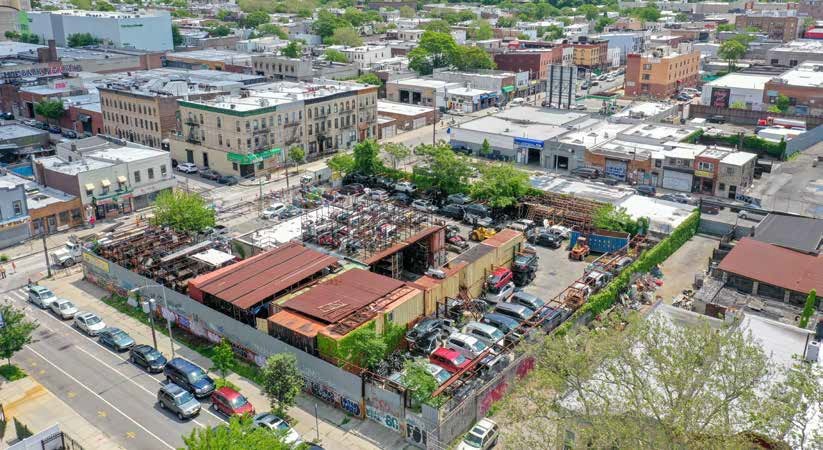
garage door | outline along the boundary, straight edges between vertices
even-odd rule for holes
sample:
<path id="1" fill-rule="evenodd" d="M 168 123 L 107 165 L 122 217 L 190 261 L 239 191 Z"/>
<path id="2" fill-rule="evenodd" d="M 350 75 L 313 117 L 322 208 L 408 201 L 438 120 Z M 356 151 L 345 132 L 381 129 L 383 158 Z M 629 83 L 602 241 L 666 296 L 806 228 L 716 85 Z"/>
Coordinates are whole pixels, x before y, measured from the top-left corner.
<path id="1" fill-rule="evenodd" d="M 626 175 L 627 171 L 627 162 L 623 161 L 610 159 L 605 159 L 605 171 L 606 175 L 622 180 L 625 180 Z"/>
<path id="2" fill-rule="evenodd" d="M 426 125 L 426 119 L 427 118 L 424 117 L 420 118 L 415 118 L 413 122 L 413 126 L 415 130 L 422 127 Z"/>
<path id="3" fill-rule="evenodd" d="M 688 173 L 677 172 L 675 171 L 665 170 L 663 176 L 663 181 L 662 186 L 665 188 L 685 192 L 691 192 L 692 180 L 692 175 Z"/>

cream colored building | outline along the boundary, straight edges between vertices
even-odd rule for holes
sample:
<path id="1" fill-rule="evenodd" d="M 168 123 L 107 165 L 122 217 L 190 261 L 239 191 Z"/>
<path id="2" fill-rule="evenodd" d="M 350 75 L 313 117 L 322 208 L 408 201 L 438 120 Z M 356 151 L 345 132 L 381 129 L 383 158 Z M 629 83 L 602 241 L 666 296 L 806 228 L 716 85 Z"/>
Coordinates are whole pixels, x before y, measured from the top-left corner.
<path id="1" fill-rule="evenodd" d="M 171 136 L 171 157 L 179 162 L 191 162 L 202 168 L 208 167 L 224 175 L 249 176 L 270 173 L 282 166 L 291 148 L 302 147 L 306 153 L 306 159 L 313 159 L 336 152 L 340 149 L 349 149 L 360 140 L 377 137 L 377 87 L 356 83 L 319 80 L 314 83 L 279 82 L 256 86 L 235 96 L 221 96 L 211 100 L 179 101 L 182 133 Z"/>
<path id="2" fill-rule="evenodd" d="M 155 93 L 104 88 L 99 88 L 104 127 L 104 133 L 113 136 L 160 149 L 162 141 L 177 127 L 176 115 L 177 111 L 177 97 L 169 95 L 159 95 Z"/>

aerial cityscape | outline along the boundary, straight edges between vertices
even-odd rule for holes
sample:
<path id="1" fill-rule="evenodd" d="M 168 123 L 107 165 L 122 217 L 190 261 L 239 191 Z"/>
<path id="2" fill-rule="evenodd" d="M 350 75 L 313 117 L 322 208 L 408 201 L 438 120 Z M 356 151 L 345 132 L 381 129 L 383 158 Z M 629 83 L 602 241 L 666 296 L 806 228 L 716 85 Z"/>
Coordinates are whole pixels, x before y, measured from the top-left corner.
<path id="1" fill-rule="evenodd" d="M 823 1 L 478 0 L 0 0 L 0 448 L 90 450 L 658 449 L 823 449 L 823 258 Z"/>

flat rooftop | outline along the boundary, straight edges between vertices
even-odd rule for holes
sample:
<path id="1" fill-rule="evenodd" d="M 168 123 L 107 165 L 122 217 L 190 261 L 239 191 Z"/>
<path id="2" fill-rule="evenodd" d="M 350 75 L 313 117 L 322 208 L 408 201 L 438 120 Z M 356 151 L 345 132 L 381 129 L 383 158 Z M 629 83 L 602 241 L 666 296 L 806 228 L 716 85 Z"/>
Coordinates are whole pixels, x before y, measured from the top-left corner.
<path id="1" fill-rule="evenodd" d="M 823 40 L 809 39 L 798 39 L 784 44 L 778 47 L 774 47 L 768 51 L 772 52 L 800 52 L 823 53 Z"/>
<path id="2" fill-rule="evenodd" d="M 432 112 L 432 108 L 428 107 L 380 100 L 378 100 L 377 105 L 378 113 L 388 113 L 399 114 L 409 116 L 416 116 L 431 112 Z"/>
<path id="3" fill-rule="evenodd" d="M 10 124 L 8 125 L 0 126 L 0 141 L 23 138 L 33 136 L 37 136 L 48 133 L 44 130 L 41 130 L 26 126 L 17 124 Z"/>
<path id="4" fill-rule="evenodd" d="M 260 110 L 272 107 L 311 99 L 320 98 L 339 93 L 357 91 L 368 88 L 370 86 L 351 82 L 339 82 L 328 80 L 318 80 L 314 83 L 303 83 L 283 81 L 261 85 L 256 85 L 248 91 L 248 95 L 226 95 L 207 100 L 187 101 L 180 101 L 182 105 L 191 104 L 206 105 L 215 108 L 245 112 Z"/>
<path id="5" fill-rule="evenodd" d="M 231 64 L 242 65 L 243 62 L 250 61 L 253 55 L 249 53 L 240 52 L 232 50 L 210 49 L 204 49 L 202 50 L 196 50 L 181 52 L 173 52 L 167 53 L 166 57 L 179 60 L 197 60 L 217 62 L 223 62 Z"/>
<path id="6" fill-rule="evenodd" d="M 69 9 L 65 10 L 45 11 L 30 11 L 29 14 L 48 14 L 66 16 L 70 16 L 89 17 L 109 19 L 136 19 L 150 17 L 157 17 L 163 15 L 168 15 L 168 13 L 155 11 L 143 10 L 134 13 L 130 13 L 115 11 L 92 11 L 82 10 Z"/>
<path id="7" fill-rule="evenodd" d="M 818 254 L 823 240 L 823 220 L 807 217 L 779 214 L 769 214 L 756 226 L 752 239 L 809 254 Z"/>
<path id="8" fill-rule="evenodd" d="M 696 207 L 692 205 L 683 204 L 635 194 L 628 197 L 619 203 L 619 206 L 625 208 L 627 213 L 634 219 L 638 219 L 642 217 L 646 217 L 650 219 L 650 230 L 662 234 L 669 234 L 687 218 Z"/>
<path id="9" fill-rule="evenodd" d="M 571 112 L 562 112 L 543 109 L 538 107 L 528 106 L 516 106 L 518 107 L 507 108 L 493 116 L 503 119 L 548 125 L 558 126 L 562 126 L 587 116 L 587 114 Z"/>
<path id="10" fill-rule="evenodd" d="M 553 193 L 576 196 L 600 202 L 616 204 L 629 196 L 635 194 L 634 190 L 629 188 L 616 186 L 611 186 L 601 183 L 583 181 L 575 179 L 552 174 L 530 177 L 531 184 L 534 188 Z"/>
<path id="11" fill-rule="evenodd" d="M 786 72 L 774 79 L 775 81 L 784 83 L 790 85 L 797 86 L 823 88 L 823 61 L 805 61 L 793 69 Z M 823 60 L 823 54 L 820 58 Z"/>
<path id="12" fill-rule="evenodd" d="M 428 88 L 441 89 L 446 86 L 451 87 L 458 87 L 459 84 L 455 82 L 420 78 L 409 78 L 411 79 L 393 80 L 388 81 L 387 84 L 395 84 L 400 85 L 421 87 Z"/>
<path id="13" fill-rule="evenodd" d="M 29 186 L 26 191 L 27 199 L 27 205 L 29 210 L 33 210 L 47 207 L 53 204 L 70 201 L 76 198 L 76 197 L 56 189 L 32 183 Z"/>
<path id="14" fill-rule="evenodd" d="M 74 176 L 81 173 L 89 171 L 96 170 L 112 166 L 113 164 L 109 162 L 92 159 L 87 159 L 77 160 L 70 162 L 64 160 L 56 156 L 50 156 L 48 157 L 35 159 L 36 161 L 42 164 L 44 168 L 52 171 Z"/>
<path id="15" fill-rule="evenodd" d="M 605 142 L 616 138 L 618 134 L 631 127 L 631 124 L 613 123 L 602 121 L 593 127 L 578 130 L 569 132 L 560 137 L 559 141 L 567 144 L 582 145 L 589 147 L 596 146 Z"/>
<path id="16" fill-rule="evenodd" d="M 697 129 L 690 128 L 671 126 L 659 124 L 649 124 L 641 123 L 621 132 L 621 138 L 632 141 L 631 137 L 636 137 L 656 140 L 661 143 L 671 141 L 681 141 Z"/>
<path id="17" fill-rule="evenodd" d="M 510 121 L 496 116 L 487 116 L 458 125 L 460 129 L 488 133 L 497 134 L 506 136 L 545 140 L 560 136 L 569 130 L 563 127 L 544 124 L 529 124 Z"/>
<path id="18" fill-rule="evenodd" d="M 168 151 L 157 150 L 145 147 L 121 146 L 114 146 L 112 147 L 83 153 L 84 157 L 110 162 L 131 162 L 168 155 Z"/>
<path id="19" fill-rule="evenodd" d="M 721 88 L 737 88 L 744 89 L 763 90 L 766 83 L 772 79 L 773 77 L 769 75 L 749 74 L 735 72 L 723 76 L 705 84 L 709 86 Z"/>

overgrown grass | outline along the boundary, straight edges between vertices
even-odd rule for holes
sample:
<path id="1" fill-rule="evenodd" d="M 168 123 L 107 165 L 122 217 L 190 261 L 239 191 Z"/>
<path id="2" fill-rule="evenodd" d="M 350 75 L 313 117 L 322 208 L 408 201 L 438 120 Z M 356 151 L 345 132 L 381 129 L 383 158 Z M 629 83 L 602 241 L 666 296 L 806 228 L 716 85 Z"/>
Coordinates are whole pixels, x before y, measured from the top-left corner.
<path id="1" fill-rule="evenodd" d="M 222 388 L 223 387 L 227 387 L 236 391 L 239 392 L 242 390 L 237 386 L 227 379 L 217 378 L 216 380 L 215 378 L 215 383 L 216 389 Z"/>
<path id="2" fill-rule="evenodd" d="M 179 328 L 172 324 L 174 340 L 180 343 L 203 356 L 211 360 L 213 358 L 215 345 L 211 342 L 207 340 L 191 334 L 184 330 Z M 111 295 L 100 299 L 105 303 L 111 306 L 120 312 L 125 314 L 139 321 L 145 325 L 150 326 L 148 314 L 144 313 L 141 309 L 135 308 L 128 304 L 126 298 L 116 295 Z M 255 365 L 242 360 L 237 360 L 232 368 L 233 372 L 240 376 L 261 385 L 262 379 L 260 369 Z M 155 320 L 155 329 L 168 337 L 168 331 L 165 325 L 165 319 Z"/>
<path id="3" fill-rule="evenodd" d="M 23 370 L 16 366 L 12 364 L 7 364 L 0 366 L 0 376 L 11 382 L 14 381 L 25 378 L 27 375 Z"/>

